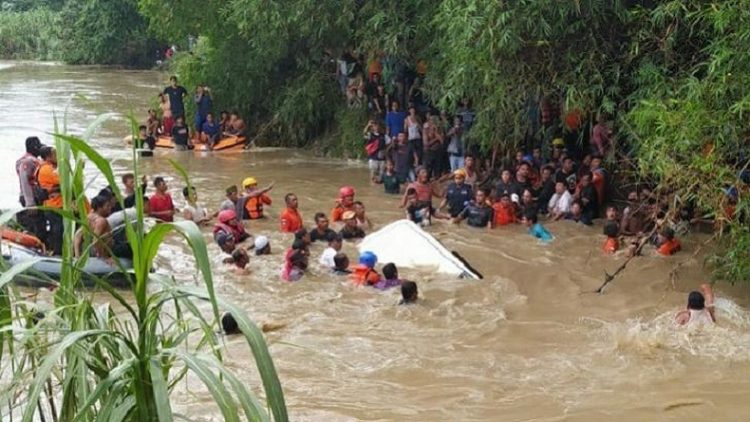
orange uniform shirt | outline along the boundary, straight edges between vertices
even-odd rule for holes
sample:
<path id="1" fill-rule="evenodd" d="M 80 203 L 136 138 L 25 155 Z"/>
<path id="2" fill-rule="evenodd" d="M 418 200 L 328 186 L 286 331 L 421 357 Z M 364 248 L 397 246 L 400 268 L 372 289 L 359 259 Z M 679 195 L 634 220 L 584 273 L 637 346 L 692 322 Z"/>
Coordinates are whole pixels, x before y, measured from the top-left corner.
<path id="1" fill-rule="evenodd" d="M 302 218 L 298 210 L 295 209 L 285 208 L 280 216 L 280 224 L 282 232 L 295 232 L 303 227 Z"/>
<path id="2" fill-rule="evenodd" d="M 658 253 L 662 255 L 668 256 L 672 255 L 680 250 L 681 250 L 681 246 L 680 242 L 676 239 L 672 239 L 671 241 L 667 241 L 662 244 L 658 249 Z"/>
<path id="3" fill-rule="evenodd" d="M 512 204 L 505 206 L 499 202 L 493 204 L 494 214 L 494 225 L 507 225 L 512 224 L 516 222 L 515 209 Z"/>
<path id="4" fill-rule="evenodd" d="M 57 208 L 63 208 L 63 199 L 59 192 L 60 179 L 56 168 L 52 164 L 44 163 L 40 166 L 37 178 L 40 187 L 46 190 L 49 194 L 48 199 L 44 201 L 43 205 L 48 207 Z"/>
<path id="5" fill-rule="evenodd" d="M 614 238 L 607 238 L 603 246 L 603 251 L 607 254 L 614 254 L 619 248 L 619 242 L 617 238 L 616 237 Z"/>

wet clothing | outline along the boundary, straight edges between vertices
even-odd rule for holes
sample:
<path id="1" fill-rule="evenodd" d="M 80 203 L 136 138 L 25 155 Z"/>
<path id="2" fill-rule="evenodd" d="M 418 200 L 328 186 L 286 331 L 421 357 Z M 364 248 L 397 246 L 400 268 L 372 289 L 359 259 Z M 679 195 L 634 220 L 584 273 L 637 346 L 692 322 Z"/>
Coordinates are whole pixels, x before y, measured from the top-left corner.
<path id="1" fill-rule="evenodd" d="M 416 193 L 417 201 L 420 202 L 430 203 L 431 205 L 432 200 L 433 192 L 431 184 L 427 183 L 413 182 L 407 186 L 407 190 L 411 188 L 415 189 Z"/>
<path id="2" fill-rule="evenodd" d="M 539 223 L 535 223 L 529 230 L 529 234 L 545 242 L 553 241 L 553 237 L 550 232 Z"/>
<path id="3" fill-rule="evenodd" d="M 302 228 L 303 226 L 302 217 L 297 209 L 285 208 L 280 216 L 280 228 L 282 232 L 289 232 L 293 233 Z"/>
<path id="4" fill-rule="evenodd" d="M 322 233 L 319 232 L 317 228 L 316 228 L 310 231 L 311 242 L 312 241 L 313 242 L 320 241 L 327 242 L 330 235 L 336 235 L 335 231 L 329 228 L 327 229 Z"/>
<path id="5" fill-rule="evenodd" d="M 700 310 L 692 309 L 688 309 L 690 316 L 687 324 L 710 325 L 714 323 L 713 319 L 709 311 L 705 308 Z"/>
<path id="6" fill-rule="evenodd" d="M 671 239 L 673 240 L 668 240 L 661 244 L 658 249 L 658 253 L 665 256 L 670 256 L 681 250 L 681 245 L 678 239 Z"/>
<path id="7" fill-rule="evenodd" d="M 334 257 L 338 253 L 335 249 L 331 247 L 327 247 L 323 252 L 319 259 L 319 263 L 324 266 L 330 268 L 334 268 L 335 264 Z"/>
<path id="8" fill-rule="evenodd" d="M 173 216 L 158 217 L 155 213 L 170 210 L 174 210 L 174 205 L 171 196 L 167 193 L 160 194 L 159 193 L 152 196 L 149 200 L 149 210 L 152 217 L 160 219 L 167 222 L 171 222 L 174 221 Z"/>
<path id="9" fill-rule="evenodd" d="M 346 240 L 354 239 L 359 238 L 364 238 L 366 235 L 362 228 L 358 227 L 351 228 L 344 226 L 340 232 L 341 237 Z"/>
<path id="10" fill-rule="evenodd" d="M 232 225 L 219 222 L 214 225 L 213 232 L 214 239 L 217 239 L 219 234 L 222 233 L 232 236 L 235 240 L 238 243 L 243 241 L 250 237 L 242 224 Z"/>
<path id="11" fill-rule="evenodd" d="M 342 221 L 343 214 L 347 211 L 354 211 L 354 206 L 352 205 L 348 207 L 344 207 L 341 205 L 337 205 L 337 206 L 333 208 L 331 212 L 331 216 L 330 220 L 333 222 Z"/>
<path id="12" fill-rule="evenodd" d="M 619 242 L 617 238 L 615 237 L 608 237 L 605 242 L 603 246 L 603 251 L 607 254 L 612 254 L 616 252 L 619 248 Z"/>
<path id="13" fill-rule="evenodd" d="M 451 217 L 457 217 L 466 207 L 473 197 L 473 191 L 471 185 L 464 183 L 460 185 L 452 181 L 447 187 L 446 192 L 446 200 Z"/>
<path id="14" fill-rule="evenodd" d="M 410 174 L 413 172 L 414 164 L 414 147 L 408 143 L 401 145 L 396 144 L 391 151 L 391 159 L 394 164 L 394 170 L 400 181 L 404 182 L 409 179 Z"/>
<path id="15" fill-rule="evenodd" d="M 418 203 L 408 206 L 406 210 L 409 218 L 411 221 L 418 225 L 430 222 L 431 210 L 431 206 L 428 204 L 422 203 L 416 202 Z"/>
<path id="16" fill-rule="evenodd" d="M 497 183 L 495 187 L 495 192 L 498 199 L 503 193 L 507 193 L 509 195 L 515 194 L 520 195 L 520 189 L 518 185 L 511 179 L 508 183 L 501 180 Z"/>
<path id="17" fill-rule="evenodd" d="M 494 225 L 507 225 L 512 224 L 516 222 L 515 208 L 512 203 L 506 205 L 501 202 L 497 202 L 493 205 L 494 215 Z"/>
<path id="18" fill-rule="evenodd" d="M 486 227 L 493 219 L 493 209 L 485 205 L 484 206 L 480 206 L 473 201 L 471 201 L 458 216 L 466 220 L 468 225 L 475 227 Z"/>
<path id="19" fill-rule="evenodd" d="M 385 193 L 390 194 L 400 194 L 400 185 L 401 181 L 398 176 L 394 173 L 395 174 L 388 174 L 384 173 L 381 177 L 381 180 L 384 186 Z"/>
<path id="20" fill-rule="evenodd" d="M 372 286 L 375 288 L 381 290 L 386 290 L 395 287 L 400 286 L 402 282 L 400 279 L 384 279 L 384 278 L 379 281 Z"/>

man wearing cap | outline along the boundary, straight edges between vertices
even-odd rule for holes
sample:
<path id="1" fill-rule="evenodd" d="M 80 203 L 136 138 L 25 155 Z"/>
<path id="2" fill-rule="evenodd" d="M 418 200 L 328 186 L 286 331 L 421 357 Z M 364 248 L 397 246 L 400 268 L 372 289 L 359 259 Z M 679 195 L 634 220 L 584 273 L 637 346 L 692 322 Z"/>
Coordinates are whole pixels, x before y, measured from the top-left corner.
<path id="1" fill-rule="evenodd" d="M 286 232 L 293 233 L 302 228 L 303 228 L 302 218 L 298 210 L 298 201 L 297 196 L 292 193 L 288 193 L 285 197 L 286 208 L 282 212 L 280 216 L 280 227 L 282 232 Z"/>
<path id="2" fill-rule="evenodd" d="M 253 177 L 248 177 L 243 180 L 242 186 L 245 190 L 245 195 L 238 201 L 237 214 L 242 216 L 242 219 L 259 219 L 264 218 L 263 211 L 264 205 L 271 205 L 273 200 L 265 193 L 272 189 L 272 186 L 259 190 L 257 187 L 257 180 Z"/>
<path id="3" fill-rule="evenodd" d="M 271 255 L 271 249 L 269 240 L 266 236 L 260 235 L 254 239 L 254 248 L 256 256 L 265 255 Z"/>
<path id="4" fill-rule="evenodd" d="M 41 164 L 38 158 L 40 154 L 40 150 L 43 146 L 38 137 L 28 137 L 25 142 L 26 153 L 16 161 L 16 170 L 19 180 L 19 185 L 20 191 L 19 202 L 26 208 L 33 207 L 37 205 L 33 190 L 37 186 L 36 175 L 37 170 Z M 39 213 L 35 210 L 25 210 L 18 213 L 16 217 L 18 222 L 27 230 L 38 237 L 43 234 L 43 221 Z"/>
<path id="5" fill-rule="evenodd" d="M 466 171 L 463 169 L 458 169 L 453 172 L 453 181 L 446 188 L 444 197 L 439 207 L 441 210 L 447 206 L 451 218 L 454 218 L 458 216 L 473 198 L 472 188 L 469 184 L 465 183 L 466 175 Z"/>
<path id="6" fill-rule="evenodd" d="M 266 193 L 273 189 L 274 183 L 270 184 L 264 188 L 260 189 L 257 188 L 257 180 L 253 177 L 248 177 L 243 180 L 242 186 L 245 192 L 235 203 L 235 211 L 240 220 L 251 219 L 256 219 L 263 218 L 263 205 L 271 205 L 271 199 Z"/>

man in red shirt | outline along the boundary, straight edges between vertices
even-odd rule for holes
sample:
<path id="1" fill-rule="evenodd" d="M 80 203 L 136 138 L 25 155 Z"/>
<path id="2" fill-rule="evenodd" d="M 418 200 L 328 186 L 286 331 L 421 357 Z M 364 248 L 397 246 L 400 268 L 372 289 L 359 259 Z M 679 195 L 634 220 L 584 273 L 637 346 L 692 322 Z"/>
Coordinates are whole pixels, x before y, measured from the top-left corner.
<path id="1" fill-rule="evenodd" d="M 167 193 L 168 187 L 163 177 L 156 177 L 154 180 L 154 184 L 156 191 L 149 200 L 149 216 L 167 222 L 173 222 L 176 210 L 171 197 L 169 193 Z"/>
<path id="2" fill-rule="evenodd" d="M 298 200 L 295 194 L 290 193 L 285 196 L 286 207 L 282 212 L 280 216 L 281 232 L 295 232 L 303 227 L 302 218 L 298 210 Z"/>

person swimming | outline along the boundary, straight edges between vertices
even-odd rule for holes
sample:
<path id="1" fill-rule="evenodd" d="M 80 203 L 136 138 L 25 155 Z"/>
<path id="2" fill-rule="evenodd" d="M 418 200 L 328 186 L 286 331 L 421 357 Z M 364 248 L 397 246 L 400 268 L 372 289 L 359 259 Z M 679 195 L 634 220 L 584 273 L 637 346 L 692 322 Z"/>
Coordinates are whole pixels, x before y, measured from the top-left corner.
<path id="1" fill-rule="evenodd" d="M 249 263 L 249 257 L 246 250 L 242 248 L 236 248 L 232 253 L 232 262 L 238 274 L 248 274 L 249 272 L 247 266 Z"/>
<path id="2" fill-rule="evenodd" d="M 338 252 L 333 258 L 334 263 L 333 272 L 336 275 L 342 276 L 343 275 L 351 275 L 352 271 L 349 268 L 350 261 L 347 255 L 342 252 Z"/>
<path id="3" fill-rule="evenodd" d="M 715 316 L 714 297 L 712 289 L 708 283 L 701 285 L 701 292 L 695 291 L 690 292 L 688 296 L 687 309 L 680 311 L 675 317 L 675 322 L 680 326 L 697 324 L 698 325 L 710 325 L 716 323 Z"/>
<path id="4" fill-rule="evenodd" d="M 333 232 L 328 234 L 328 246 L 323 252 L 319 259 L 319 263 L 324 266 L 328 268 L 332 268 L 336 267 L 335 261 L 335 257 L 340 251 L 342 247 L 342 237 L 336 233 Z"/>
<path id="5" fill-rule="evenodd" d="M 528 229 L 528 233 L 544 242 L 551 242 L 554 238 L 549 231 L 538 222 L 537 216 L 536 212 L 532 211 L 524 214 L 521 221 Z"/>
<path id="6" fill-rule="evenodd" d="M 271 255 L 271 247 L 269 239 L 266 236 L 260 235 L 254 239 L 254 248 L 256 256 L 267 255 Z"/>
<path id="7" fill-rule="evenodd" d="M 404 281 L 401 285 L 401 290 L 402 298 L 398 305 L 406 305 L 416 303 L 418 299 L 418 288 L 416 283 L 412 281 Z"/>
<path id="8" fill-rule="evenodd" d="M 221 321 L 222 331 L 227 335 L 231 335 L 240 334 L 241 331 L 236 320 L 230 312 L 226 312 L 221 316 Z"/>
<path id="9" fill-rule="evenodd" d="M 397 267 L 394 263 L 389 263 L 384 265 L 382 269 L 383 274 L 383 278 L 372 286 L 375 288 L 381 290 L 385 290 L 389 289 L 393 287 L 399 286 L 403 283 L 399 278 Z"/>

